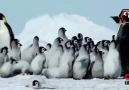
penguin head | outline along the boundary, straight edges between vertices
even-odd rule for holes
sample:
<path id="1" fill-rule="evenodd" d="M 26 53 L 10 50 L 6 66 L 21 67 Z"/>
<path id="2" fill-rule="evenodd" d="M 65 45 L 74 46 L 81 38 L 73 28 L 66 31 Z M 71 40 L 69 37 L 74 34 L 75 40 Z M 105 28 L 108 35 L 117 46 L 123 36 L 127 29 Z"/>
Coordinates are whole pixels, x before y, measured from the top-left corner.
<path id="1" fill-rule="evenodd" d="M 6 22 L 6 18 L 1 12 L 0 15 L 0 20 Z"/>
<path id="2" fill-rule="evenodd" d="M 39 52 L 42 53 L 46 51 L 47 51 L 47 49 L 41 46 L 40 48 L 39 46 Z"/>
<path id="3" fill-rule="evenodd" d="M 39 37 L 37 36 L 35 36 L 33 40 L 33 44 L 38 44 L 39 40 Z"/>
<path id="4" fill-rule="evenodd" d="M 61 31 L 63 33 L 65 33 L 67 30 L 63 27 L 62 27 L 58 30 Z"/>
<path id="5" fill-rule="evenodd" d="M 2 48 L 1 49 L 1 53 L 5 54 L 5 56 L 8 52 L 8 47 L 4 47 Z"/>
<path id="6" fill-rule="evenodd" d="M 49 43 L 46 45 L 46 49 L 49 50 L 50 49 L 52 45 Z"/>
<path id="7" fill-rule="evenodd" d="M 103 40 L 103 44 L 105 47 L 109 45 L 110 44 L 110 40 Z"/>
<path id="8" fill-rule="evenodd" d="M 97 45 L 96 43 L 97 47 L 102 48 L 106 47 L 104 45 L 105 40 L 103 40 L 98 42 L 97 41 Z"/>
<path id="9" fill-rule="evenodd" d="M 18 47 L 19 41 L 18 39 L 13 39 L 11 42 L 11 47 L 13 48 Z"/>
<path id="10" fill-rule="evenodd" d="M 17 47 L 18 46 L 19 49 L 22 45 L 21 43 L 18 43 Z"/>
<path id="11" fill-rule="evenodd" d="M 86 43 L 87 41 L 87 43 L 91 41 L 91 39 L 92 38 L 86 37 L 84 39 Z"/>
<path id="12" fill-rule="evenodd" d="M 68 40 L 65 44 L 65 48 L 68 49 L 70 49 L 71 45 L 71 40 Z"/>
<path id="13" fill-rule="evenodd" d="M 80 33 L 79 32 L 77 36 L 79 40 L 80 39 L 83 40 L 83 35 Z"/>
<path id="14" fill-rule="evenodd" d="M 13 64 L 17 64 L 18 62 L 12 57 L 10 57 L 10 63 Z"/>
<path id="15" fill-rule="evenodd" d="M 32 87 L 37 88 L 39 88 L 41 86 L 38 80 L 34 80 L 32 83 Z"/>
<path id="16" fill-rule="evenodd" d="M 77 37 L 75 36 L 74 35 L 71 39 L 71 41 L 76 40 L 77 40 Z"/>

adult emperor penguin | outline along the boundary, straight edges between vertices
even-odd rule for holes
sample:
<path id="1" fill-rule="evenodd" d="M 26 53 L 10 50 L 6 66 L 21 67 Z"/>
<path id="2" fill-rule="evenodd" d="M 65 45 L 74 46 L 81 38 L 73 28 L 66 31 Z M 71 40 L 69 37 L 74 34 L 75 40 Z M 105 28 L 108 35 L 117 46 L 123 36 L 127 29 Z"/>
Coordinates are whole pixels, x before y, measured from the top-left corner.
<path id="1" fill-rule="evenodd" d="M 14 35 L 12 30 L 6 19 L 6 18 L 1 12 L 0 15 L 0 48 L 7 46 L 10 50 L 11 45 L 11 41 L 14 39 Z"/>
<path id="2" fill-rule="evenodd" d="M 64 57 L 62 56 L 59 68 L 60 72 L 59 70 L 60 76 L 62 78 L 67 78 L 72 77 L 73 71 L 72 72 L 73 67 L 72 64 L 75 59 L 75 48 L 73 47 L 72 46 L 68 52 L 66 52 L 66 57 Z"/>
<path id="3" fill-rule="evenodd" d="M 104 70 L 103 63 L 104 65 L 102 55 L 102 51 L 95 51 L 97 52 L 96 59 L 94 62 L 94 63 L 91 69 L 92 77 L 93 78 L 103 78 L 104 76 Z M 95 50 L 96 50 L 96 49 L 95 48 Z"/>
<path id="4" fill-rule="evenodd" d="M 7 47 L 3 47 L 2 49 L 1 47 L 0 58 L 0 69 L 1 67 L 4 63 L 8 61 L 8 48 Z"/>
<path id="5" fill-rule="evenodd" d="M 116 47 L 119 53 L 122 67 L 122 76 L 129 73 L 129 29 L 128 31 L 129 27 L 129 22 L 126 22 L 122 23 L 121 19 L 117 16 L 112 16 L 112 18 L 116 23 L 118 26 L 118 31 L 116 41 Z"/>
<path id="6" fill-rule="evenodd" d="M 113 35 L 112 38 L 112 40 L 109 47 L 109 51 L 107 55 L 104 59 L 104 77 L 109 79 L 113 79 L 112 78 L 114 79 L 117 78 L 121 75 L 121 65 L 119 55 L 119 53 L 116 48 L 116 44 L 115 35 Z"/>
<path id="7" fill-rule="evenodd" d="M 38 75 L 42 73 L 42 69 L 44 68 L 45 60 L 46 62 L 46 57 L 44 53 L 43 54 L 44 50 L 44 47 L 39 47 L 39 51 L 40 53 L 32 60 L 31 67 L 32 70 L 34 75 Z"/>
<path id="8" fill-rule="evenodd" d="M 33 44 L 32 44 L 24 50 L 22 51 L 21 56 L 21 60 L 24 60 L 27 61 L 30 65 L 31 63 L 34 58 L 39 52 L 39 37 L 37 36 L 36 35 L 33 39 Z"/>
<path id="9" fill-rule="evenodd" d="M 12 76 L 12 69 L 13 65 L 17 63 L 17 61 L 15 59 L 11 58 L 10 59 L 8 62 L 4 63 L 0 69 L 0 76 L 4 78 Z"/>
<path id="10" fill-rule="evenodd" d="M 79 55 L 75 61 L 73 67 L 73 78 L 76 79 L 83 79 L 86 75 L 88 71 L 90 60 L 90 58 L 88 50 L 86 47 L 88 47 L 86 45 L 82 45 L 79 51 Z"/>
<path id="11" fill-rule="evenodd" d="M 57 49 L 57 50 L 50 59 L 49 63 L 48 64 L 48 68 L 59 67 L 60 61 L 63 54 L 63 46 L 61 45 L 59 45 Z"/>
<path id="12" fill-rule="evenodd" d="M 11 47 L 9 51 L 9 55 L 8 53 L 9 57 L 13 57 L 14 59 L 18 61 L 19 60 L 21 59 L 21 51 L 19 46 L 18 48 L 19 40 L 17 39 L 13 39 L 11 43 Z"/>

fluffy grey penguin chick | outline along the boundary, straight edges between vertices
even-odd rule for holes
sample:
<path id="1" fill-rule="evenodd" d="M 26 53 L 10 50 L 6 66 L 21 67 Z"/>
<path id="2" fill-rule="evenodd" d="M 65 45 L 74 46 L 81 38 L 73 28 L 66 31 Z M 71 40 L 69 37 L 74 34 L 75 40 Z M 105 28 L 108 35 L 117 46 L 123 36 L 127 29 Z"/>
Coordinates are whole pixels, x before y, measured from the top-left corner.
<path id="1" fill-rule="evenodd" d="M 17 39 L 13 39 L 11 43 L 11 47 L 9 51 L 9 55 L 8 53 L 9 57 L 13 57 L 14 59 L 18 61 L 19 60 L 21 59 L 21 51 L 19 47 L 18 48 L 19 42 L 19 40 Z"/>
<path id="2" fill-rule="evenodd" d="M 0 54 L 0 67 L 6 62 L 7 62 L 9 58 L 8 57 L 8 48 L 7 47 L 3 47 L 2 49 L 1 47 Z"/>
<path id="3" fill-rule="evenodd" d="M 104 65 L 102 57 L 102 51 L 98 51 L 100 52 L 97 52 L 96 60 L 95 61 L 92 68 L 92 78 L 103 78 L 104 76 L 104 70 L 103 63 Z"/>
<path id="4" fill-rule="evenodd" d="M 33 44 L 32 44 L 24 50 L 22 52 L 21 56 L 21 60 L 24 60 L 27 61 L 30 65 L 31 63 L 34 58 L 39 52 L 39 37 L 37 36 L 35 36 L 33 40 Z"/>
<path id="5" fill-rule="evenodd" d="M 17 63 L 17 61 L 15 59 L 11 58 L 10 59 L 8 62 L 4 63 L 0 69 L 0 76 L 4 78 L 12 76 L 12 69 L 13 65 Z"/>
<path id="6" fill-rule="evenodd" d="M 24 87 L 27 87 L 35 89 L 56 89 L 57 87 L 58 86 L 54 86 L 50 84 L 49 83 L 47 80 L 47 78 L 43 76 L 34 76 L 30 78 L 29 79 L 27 85 Z"/>
<path id="7" fill-rule="evenodd" d="M 48 59 L 47 61 L 49 62 L 50 59 L 56 51 L 58 47 L 61 43 L 63 40 L 62 38 L 58 37 L 54 40 L 54 41 L 52 46 L 50 50 L 49 51 L 48 56 L 47 60 Z"/>
<path id="8" fill-rule="evenodd" d="M 31 69 L 32 69 L 34 75 L 38 75 L 41 74 L 43 67 L 44 69 L 45 60 L 46 62 L 46 57 L 44 53 L 43 54 L 44 50 L 44 47 L 39 47 L 39 52 L 41 53 L 37 54 L 37 55 L 32 61 L 31 65 Z"/>
<path id="9" fill-rule="evenodd" d="M 60 61 L 63 54 L 63 46 L 61 45 L 59 45 L 56 51 L 50 59 L 49 63 L 48 64 L 49 69 L 50 68 L 55 67 L 59 67 Z"/>
<path id="10" fill-rule="evenodd" d="M 121 74 L 121 64 L 119 56 L 119 54 L 116 48 L 116 44 L 115 35 L 113 35 L 112 38 L 112 40 L 109 47 L 109 51 L 107 55 L 104 59 L 104 77 L 110 79 L 118 78 Z"/>
<path id="11" fill-rule="evenodd" d="M 73 68 L 73 78 L 76 79 L 83 79 L 86 75 L 88 71 L 87 71 L 89 66 L 90 58 L 90 56 L 87 49 L 86 48 L 87 46 L 86 45 L 82 45 L 79 51 L 79 54 L 77 58 L 74 63 Z"/>

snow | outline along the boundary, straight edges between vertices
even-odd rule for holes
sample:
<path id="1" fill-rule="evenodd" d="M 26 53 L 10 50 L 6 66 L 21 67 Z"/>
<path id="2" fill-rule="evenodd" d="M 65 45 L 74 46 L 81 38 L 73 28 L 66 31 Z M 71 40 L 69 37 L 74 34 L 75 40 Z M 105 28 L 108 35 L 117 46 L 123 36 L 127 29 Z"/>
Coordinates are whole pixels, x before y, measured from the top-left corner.
<path id="1" fill-rule="evenodd" d="M 80 80 L 66 79 L 47 79 L 48 85 L 51 85 L 57 87 L 55 90 L 129 90 L 129 85 L 125 85 L 125 80 L 123 79 L 106 80 L 100 79 L 84 80 Z M 23 75 L 19 75 L 14 77 L 8 78 L 0 78 L 0 90 L 10 90 L 8 89 L 13 90 L 34 90 L 34 89 L 26 87 L 24 86 L 27 85 L 28 81 L 29 78 L 34 77 L 29 75 L 21 76 Z"/>

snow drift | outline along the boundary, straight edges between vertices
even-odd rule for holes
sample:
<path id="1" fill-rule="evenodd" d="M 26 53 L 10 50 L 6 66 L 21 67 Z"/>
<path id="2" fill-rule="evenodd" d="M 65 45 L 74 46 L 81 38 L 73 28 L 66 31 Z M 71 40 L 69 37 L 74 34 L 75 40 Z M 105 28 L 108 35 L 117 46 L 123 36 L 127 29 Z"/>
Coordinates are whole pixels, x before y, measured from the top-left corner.
<path id="1" fill-rule="evenodd" d="M 94 39 L 95 42 L 99 40 L 106 39 L 111 39 L 112 35 L 115 34 L 116 34 L 117 30 L 110 30 L 110 29 L 103 26 L 99 25 L 96 24 L 86 17 L 77 15 L 71 15 L 63 13 L 60 13 L 62 14 L 52 16 L 48 15 L 48 14 L 34 18 L 28 21 L 25 25 L 24 29 L 21 34 L 16 37 L 22 42 L 20 43 L 24 44 L 28 41 L 32 40 L 34 36 L 38 35 L 40 39 L 48 42 L 53 43 L 55 37 L 56 39 L 58 32 L 58 31 L 60 27 L 65 27 L 67 30 L 66 35 L 70 38 L 74 35 L 78 35 L 76 34 L 81 33 L 85 36 L 88 36 Z M 44 42 L 45 44 L 47 43 L 45 42 Z"/>

